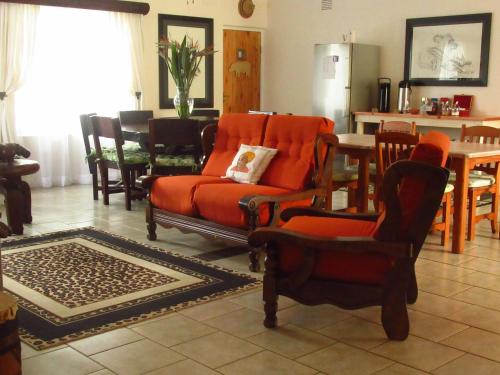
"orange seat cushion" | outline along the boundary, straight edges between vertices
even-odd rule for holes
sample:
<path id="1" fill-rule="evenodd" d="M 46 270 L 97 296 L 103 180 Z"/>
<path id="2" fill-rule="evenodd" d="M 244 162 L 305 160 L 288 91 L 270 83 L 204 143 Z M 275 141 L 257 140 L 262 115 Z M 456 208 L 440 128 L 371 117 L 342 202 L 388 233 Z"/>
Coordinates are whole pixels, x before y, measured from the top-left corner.
<path id="1" fill-rule="evenodd" d="M 218 177 L 193 175 L 185 175 L 183 176 L 171 176 L 161 177 L 154 181 L 151 192 L 151 202 L 155 207 L 175 213 L 190 216 L 199 216 L 195 208 L 193 201 L 195 191 L 200 185 L 209 184 L 229 184 L 233 183 L 231 180 Z"/>
<path id="2" fill-rule="evenodd" d="M 278 153 L 273 159 L 259 182 L 264 185 L 273 186 L 293 190 L 303 190 L 307 183 L 310 182 L 314 165 L 314 151 L 316 139 L 319 133 L 333 133 L 333 122 L 322 117 L 304 116 L 274 115 L 269 117 L 264 139 L 263 146 L 278 149 Z"/>
<path id="3" fill-rule="evenodd" d="M 265 130 L 267 120 L 269 116 L 258 114 L 253 115 L 245 114 L 223 114 L 219 120 L 217 130 L 215 142 L 213 150 L 205 167 L 201 174 L 205 176 L 225 176 L 227 170 L 235 156 L 241 144 L 254 145 L 261 145 Z"/>
<path id="4" fill-rule="evenodd" d="M 219 224 L 237 228 L 248 229 L 248 218 L 244 211 L 239 206 L 240 199 L 248 195 L 270 195 L 277 196 L 290 193 L 290 190 L 260 185 L 234 183 L 225 185 L 203 185 L 198 187 L 195 193 L 194 203 L 201 217 Z M 260 205 L 258 225 L 267 225 L 271 217 L 270 209 L 268 204 Z M 310 201 L 288 202 L 280 205 L 281 210 L 295 205 L 310 205 Z"/>
<path id="5" fill-rule="evenodd" d="M 386 273 L 393 264 L 393 258 L 376 254 L 353 254 L 330 251 L 318 251 L 312 277 L 324 279 L 332 279 L 351 282 L 359 282 L 373 284 L 380 284 L 384 282 Z M 351 236 L 372 237 L 377 223 L 368 221 L 345 219 L 298 216 L 292 218 L 281 228 L 307 235 L 329 238 L 340 236 L 353 237 Z M 286 273 L 292 273 L 301 267 L 303 263 L 303 250 L 291 245 L 280 249 L 280 269 Z"/>

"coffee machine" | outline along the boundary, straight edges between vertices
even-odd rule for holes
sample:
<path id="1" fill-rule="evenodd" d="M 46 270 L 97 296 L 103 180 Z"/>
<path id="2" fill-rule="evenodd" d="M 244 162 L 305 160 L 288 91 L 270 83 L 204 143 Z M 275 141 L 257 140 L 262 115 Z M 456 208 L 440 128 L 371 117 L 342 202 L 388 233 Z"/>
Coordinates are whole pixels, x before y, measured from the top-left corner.
<path id="1" fill-rule="evenodd" d="M 408 113 L 410 109 L 411 97 L 411 85 L 409 81 L 404 80 L 399 82 L 398 101 L 397 108 L 399 113 Z"/>

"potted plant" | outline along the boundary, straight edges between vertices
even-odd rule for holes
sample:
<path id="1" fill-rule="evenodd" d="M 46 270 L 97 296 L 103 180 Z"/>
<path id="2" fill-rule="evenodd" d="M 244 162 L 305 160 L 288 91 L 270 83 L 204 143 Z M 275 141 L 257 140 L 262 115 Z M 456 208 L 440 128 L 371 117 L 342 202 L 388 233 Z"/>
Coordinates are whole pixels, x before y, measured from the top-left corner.
<path id="1" fill-rule="evenodd" d="M 212 46 L 207 47 L 203 49 L 199 48 L 198 42 L 194 43 L 191 38 L 184 36 L 182 42 L 174 41 L 170 40 L 166 37 L 162 37 L 158 43 L 159 55 L 165 63 L 176 86 L 177 90 L 177 94 L 174 98 L 174 105 L 179 117 L 183 119 L 189 118 L 191 112 L 193 108 L 194 99 L 189 97 L 190 88 L 194 79 L 199 73 L 199 65 L 204 57 L 214 54 L 215 52 Z"/>

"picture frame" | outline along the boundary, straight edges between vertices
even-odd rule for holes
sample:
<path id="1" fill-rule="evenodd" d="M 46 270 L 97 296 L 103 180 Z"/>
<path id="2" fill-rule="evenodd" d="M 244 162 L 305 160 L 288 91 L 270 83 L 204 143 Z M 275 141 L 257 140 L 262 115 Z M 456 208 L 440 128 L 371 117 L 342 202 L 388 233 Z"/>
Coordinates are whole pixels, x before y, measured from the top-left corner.
<path id="1" fill-rule="evenodd" d="M 404 78 L 413 85 L 428 86 L 487 86 L 492 13 L 406 19 L 406 32 Z"/>
<path id="2" fill-rule="evenodd" d="M 158 14 L 158 42 L 163 35 L 172 40 L 182 41 L 183 35 L 188 35 L 194 42 L 198 41 L 201 48 L 208 46 L 213 46 L 213 19 L 209 18 L 194 17 L 164 14 Z M 194 107 L 199 108 L 209 108 L 213 107 L 214 101 L 214 92 L 213 78 L 214 74 L 213 61 L 213 55 L 209 55 L 204 57 L 200 65 L 200 73 L 194 80 L 190 91 L 190 95 L 194 100 Z M 166 65 L 163 60 L 159 56 L 159 105 L 160 109 L 174 109 L 173 99 L 176 94 L 176 87 Z"/>

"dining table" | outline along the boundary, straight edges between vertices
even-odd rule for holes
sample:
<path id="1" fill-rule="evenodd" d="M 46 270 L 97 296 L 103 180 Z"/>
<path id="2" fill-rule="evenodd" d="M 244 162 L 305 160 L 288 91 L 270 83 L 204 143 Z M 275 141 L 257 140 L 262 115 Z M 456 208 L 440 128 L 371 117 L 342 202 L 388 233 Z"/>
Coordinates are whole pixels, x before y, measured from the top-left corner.
<path id="1" fill-rule="evenodd" d="M 456 177 L 453 202 L 454 206 L 452 240 L 452 253 L 463 253 L 465 244 L 465 239 L 467 211 L 467 196 L 469 180 L 469 173 L 477 164 L 497 162 L 500 162 L 500 146 L 492 144 L 472 143 L 454 141 L 450 142 L 449 157 L 449 167 L 456 172 Z M 338 153 L 345 154 L 358 161 L 358 187 L 356 190 L 356 206 L 359 212 L 368 212 L 368 204 L 369 166 L 370 160 L 375 160 L 375 136 L 370 134 L 338 134 L 339 142 L 338 149 Z"/>

